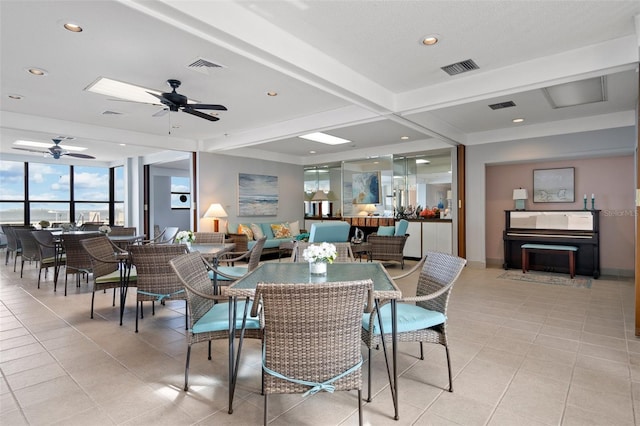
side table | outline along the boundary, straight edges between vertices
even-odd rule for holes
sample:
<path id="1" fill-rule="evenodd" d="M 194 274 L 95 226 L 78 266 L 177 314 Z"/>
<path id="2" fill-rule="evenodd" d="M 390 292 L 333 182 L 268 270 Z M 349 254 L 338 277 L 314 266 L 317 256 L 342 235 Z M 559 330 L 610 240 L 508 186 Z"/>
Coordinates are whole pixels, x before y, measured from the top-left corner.
<path id="1" fill-rule="evenodd" d="M 371 244 L 367 242 L 363 242 L 361 243 L 351 243 L 351 248 L 354 256 L 357 256 L 361 263 L 362 260 L 362 255 L 365 254 L 367 255 L 367 261 L 372 263 L 371 248 Z"/>

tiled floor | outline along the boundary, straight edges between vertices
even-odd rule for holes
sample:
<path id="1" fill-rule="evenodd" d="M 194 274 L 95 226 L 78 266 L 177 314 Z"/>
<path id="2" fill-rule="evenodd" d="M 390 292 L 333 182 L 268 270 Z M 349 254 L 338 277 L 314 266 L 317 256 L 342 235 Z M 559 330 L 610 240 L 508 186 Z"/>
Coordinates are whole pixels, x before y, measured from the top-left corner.
<path id="1" fill-rule="evenodd" d="M 400 421 L 392 420 L 392 405 L 380 353 L 374 359 L 374 401 L 363 405 L 366 425 L 632 425 L 640 421 L 640 341 L 633 336 L 634 294 L 632 281 L 597 279 L 590 290 L 496 279 L 504 271 L 466 268 L 454 289 L 448 313 L 454 381 L 454 393 L 443 391 L 447 383 L 445 352 L 440 346 L 428 345 L 425 361 L 417 360 L 417 344 L 399 346 L 400 384 Z M 118 308 L 111 307 L 111 293 L 96 293 L 96 317 L 89 320 L 90 287 L 84 282 L 79 290 L 72 286 L 66 298 L 61 290 L 54 294 L 50 277 L 37 289 L 37 269 L 28 266 L 23 279 L 9 266 L 0 265 L 0 422 L 4 425 L 101 425 L 130 424 L 139 425 L 250 425 L 262 423 L 259 369 L 259 343 L 246 341 L 233 415 L 227 414 L 227 341 L 214 343 L 214 360 L 207 361 L 205 343 L 193 347 L 189 393 L 182 392 L 185 350 L 183 302 L 172 302 L 141 319 L 139 334 L 134 333 L 135 302 L 129 296 L 124 326 L 117 326 Z M 334 394 L 322 393 L 306 398 L 298 396 L 271 396 L 269 417 L 272 425 L 357 425 L 356 394 L 342 392 Z M 415 277 L 399 282 L 404 291 L 411 290 Z M 389 267 L 391 275 L 399 273 L 399 267 Z"/>

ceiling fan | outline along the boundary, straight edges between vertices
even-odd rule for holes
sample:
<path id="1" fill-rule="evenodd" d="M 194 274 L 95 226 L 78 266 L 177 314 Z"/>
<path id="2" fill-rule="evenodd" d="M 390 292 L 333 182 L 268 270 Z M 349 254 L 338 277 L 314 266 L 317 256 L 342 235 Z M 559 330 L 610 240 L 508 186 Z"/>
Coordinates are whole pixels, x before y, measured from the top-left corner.
<path id="1" fill-rule="evenodd" d="M 169 111 L 180 111 L 211 121 L 217 121 L 219 118 L 209 114 L 204 113 L 197 110 L 212 110 L 227 111 L 226 107 L 222 105 L 210 104 L 190 104 L 187 97 L 176 92 L 176 89 L 181 86 L 181 81 L 174 79 L 168 79 L 167 84 L 172 88 L 172 92 L 163 93 L 160 95 L 147 91 L 147 93 L 159 99 L 161 103 L 167 107 Z"/>
<path id="2" fill-rule="evenodd" d="M 63 156 L 68 156 L 77 158 L 88 159 L 95 159 L 95 157 L 90 155 L 70 152 L 65 149 L 59 145 L 62 139 L 51 139 L 55 143 L 46 151 L 24 148 L 13 147 L 13 149 L 26 151 L 31 152 L 42 153 L 46 155 L 50 156 L 55 159 L 59 159 Z"/>

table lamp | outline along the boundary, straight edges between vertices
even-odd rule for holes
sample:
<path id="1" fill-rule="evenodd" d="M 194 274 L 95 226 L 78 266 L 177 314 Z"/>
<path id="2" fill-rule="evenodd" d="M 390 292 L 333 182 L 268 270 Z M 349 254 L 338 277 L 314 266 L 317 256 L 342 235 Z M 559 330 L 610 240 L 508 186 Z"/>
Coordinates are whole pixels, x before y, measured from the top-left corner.
<path id="1" fill-rule="evenodd" d="M 513 199 L 515 202 L 515 210 L 525 210 L 525 202 L 528 198 L 528 196 L 527 189 L 520 188 L 518 189 L 514 189 L 513 192 Z"/>
<path id="2" fill-rule="evenodd" d="M 203 218 L 213 218 L 214 224 L 214 232 L 219 232 L 219 218 L 227 217 L 227 214 L 223 207 L 218 203 L 212 203 L 204 214 Z"/>
<path id="3" fill-rule="evenodd" d="M 318 190 L 314 195 L 312 199 L 313 202 L 318 202 L 319 207 L 318 212 L 319 212 L 319 216 L 322 217 L 322 202 L 324 201 L 328 201 L 328 199 L 327 195 L 324 191 L 320 190 Z"/>

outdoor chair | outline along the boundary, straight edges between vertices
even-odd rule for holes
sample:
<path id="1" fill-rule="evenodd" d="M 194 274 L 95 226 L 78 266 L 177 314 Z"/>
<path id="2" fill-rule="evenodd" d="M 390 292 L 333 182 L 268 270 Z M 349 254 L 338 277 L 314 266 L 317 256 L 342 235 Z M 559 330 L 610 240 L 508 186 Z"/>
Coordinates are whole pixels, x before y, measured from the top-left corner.
<path id="1" fill-rule="evenodd" d="M 370 254 L 372 260 L 385 261 L 395 261 L 400 263 L 403 270 L 404 268 L 404 255 L 403 253 L 406 241 L 409 236 L 406 232 L 409 224 L 407 220 L 402 219 L 393 226 L 382 226 L 378 228 L 377 232 L 370 234 L 367 238 L 367 242 L 370 243 Z"/>
<path id="2" fill-rule="evenodd" d="M 264 316 L 263 363 L 264 425 L 268 420 L 268 395 L 273 394 L 301 393 L 305 396 L 323 390 L 327 391 L 358 390 L 359 425 L 363 425 L 361 392 L 362 386 L 362 360 L 360 336 L 362 312 L 373 286 L 371 279 L 362 281 L 319 283 L 311 285 L 307 283 L 290 284 L 262 283 L 257 284 L 252 314 L 257 314 L 258 300 Z"/>
<path id="3" fill-rule="evenodd" d="M 100 234 L 68 234 L 62 233 L 61 238 L 62 243 L 66 257 L 65 280 L 65 288 L 64 295 L 67 296 L 67 290 L 68 274 L 71 273 L 75 274 L 76 280 L 76 287 L 80 287 L 80 274 L 86 274 L 87 282 L 89 278 L 88 276 L 92 269 L 91 258 L 81 244 L 82 239 L 96 238 Z M 54 282 L 54 291 L 56 291 L 57 284 Z"/>
<path id="4" fill-rule="evenodd" d="M 40 260 L 40 252 L 36 241 L 31 233 L 31 229 L 25 228 L 18 228 L 14 230 L 16 240 L 20 243 L 21 249 L 21 259 L 20 278 L 23 278 L 24 265 L 25 261 L 36 262 L 36 267 Z M 39 287 L 39 280 L 38 285 Z"/>
<path id="5" fill-rule="evenodd" d="M 195 240 L 195 244 L 223 244 L 225 240 L 225 234 L 221 232 L 194 232 Z"/>
<path id="6" fill-rule="evenodd" d="M 14 257 L 14 272 L 16 272 L 17 257 L 21 256 L 22 250 L 20 242 L 16 237 L 15 230 L 18 229 L 33 229 L 30 227 L 19 226 L 11 225 L 3 225 L 2 228 L 7 240 L 6 254 L 5 263 L 6 266 L 11 255 Z"/>
<path id="7" fill-rule="evenodd" d="M 144 319 L 143 301 L 151 301 L 152 315 L 155 315 L 155 300 L 164 305 L 166 300 L 186 300 L 183 284 L 170 266 L 169 261 L 174 258 L 185 253 L 185 246 L 179 245 L 146 244 L 148 245 L 131 245 L 129 249 L 131 263 L 136 266 L 136 321 L 135 332 L 138 332 L 138 319 Z M 188 329 L 187 317 L 185 315 L 185 329 Z"/>
<path id="8" fill-rule="evenodd" d="M 42 269 L 45 269 L 45 279 L 46 279 L 49 267 L 53 268 L 60 267 L 66 263 L 66 254 L 57 252 L 57 250 L 62 250 L 62 248 L 56 246 L 53 235 L 49 230 L 43 230 L 37 231 L 38 230 L 31 232 L 37 244 L 40 255 L 40 262 L 38 280 L 38 288 L 40 288 L 40 282 Z M 58 265 L 56 265 L 56 254 L 58 259 L 57 258 Z M 53 276 L 55 280 L 58 276 Z M 54 274 L 56 272 L 54 268 Z"/>
<path id="9" fill-rule="evenodd" d="M 466 263 L 465 259 L 449 254 L 437 252 L 427 252 L 426 256 L 411 270 L 401 275 L 392 278 L 400 279 L 420 270 L 417 287 L 416 295 L 399 299 L 397 305 L 397 342 L 420 342 L 420 359 L 424 360 L 423 343 L 436 343 L 444 346 L 446 354 L 449 379 L 449 392 L 453 391 L 451 367 L 446 329 L 447 307 L 451 290 Z M 391 315 L 390 303 L 377 304 L 371 313 L 364 313 L 362 320 L 362 338 L 368 349 L 368 396 L 367 401 L 371 401 L 371 357 L 373 348 L 378 348 L 382 342 L 383 347 L 392 340 Z M 382 331 L 379 325 L 378 315 L 382 323 Z"/>
<path id="10" fill-rule="evenodd" d="M 137 228 L 135 227 L 117 227 L 113 226 L 115 227 L 111 227 L 111 231 L 110 236 L 135 236 L 137 232 Z"/>
<path id="11" fill-rule="evenodd" d="M 245 252 L 233 252 L 225 253 L 219 260 L 219 265 L 217 266 L 209 264 L 209 277 L 213 282 L 215 291 L 220 284 L 228 285 L 232 282 L 237 280 L 248 273 L 254 270 L 259 264 L 266 239 L 266 236 L 256 241 L 256 243 L 252 248 Z M 235 265 L 235 263 L 245 259 L 248 265 Z M 220 263 L 225 263 L 221 266 Z"/>
<path id="12" fill-rule="evenodd" d="M 124 258 L 128 253 L 115 245 L 104 235 L 99 236 L 90 236 L 90 238 L 82 239 L 80 243 L 90 260 L 94 283 L 92 293 L 90 318 L 93 319 L 94 309 L 95 292 L 100 290 L 113 289 L 113 299 L 112 306 L 115 306 L 115 301 L 116 289 L 122 288 L 122 279 L 127 273 L 129 282 L 136 281 L 136 269 L 132 265 L 129 271 L 121 271 L 120 268 L 126 267 L 123 263 Z"/>
<path id="13" fill-rule="evenodd" d="M 174 243 L 175 238 L 177 234 L 179 231 L 179 227 L 166 227 L 164 230 L 164 235 L 160 241 L 158 242 L 168 244 Z"/>
<path id="14" fill-rule="evenodd" d="M 211 341 L 220 339 L 229 340 L 229 312 L 228 297 L 215 294 L 206 268 L 207 261 L 197 252 L 177 256 L 169 261 L 171 267 L 183 285 L 186 293 L 189 322 L 189 328 L 187 334 L 187 341 L 188 345 L 186 359 L 185 370 L 184 391 L 188 390 L 190 355 L 192 345 L 201 342 L 209 342 L 208 359 L 211 360 Z M 258 316 L 248 316 L 252 306 L 252 302 L 238 301 L 236 311 L 236 330 L 241 334 L 244 329 L 244 337 L 262 339 L 262 327 Z M 241 352 L 241 344 L 238 348 L 238 360 Z"/>

